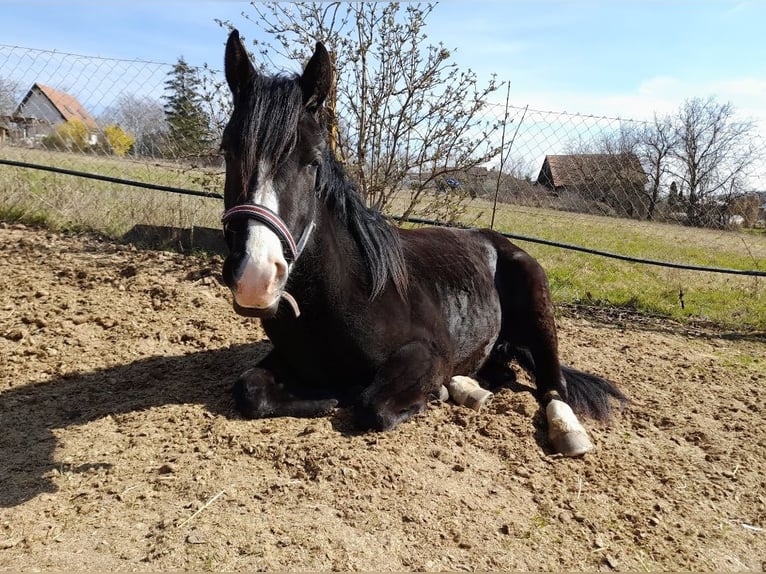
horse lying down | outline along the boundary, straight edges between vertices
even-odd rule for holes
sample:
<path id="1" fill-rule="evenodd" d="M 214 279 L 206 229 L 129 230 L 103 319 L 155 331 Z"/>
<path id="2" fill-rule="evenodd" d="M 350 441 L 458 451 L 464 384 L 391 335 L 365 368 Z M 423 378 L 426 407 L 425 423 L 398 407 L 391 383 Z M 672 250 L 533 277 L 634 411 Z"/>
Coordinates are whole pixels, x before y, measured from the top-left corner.
<path id="1" fill-rule="evenodd" d="M 546 411 L 550 442 L 557 452 L 576 457 L 594 446 L 573 411 L 607 421 L 614 401 L 625 402 L 626 398 L 610 381 L 560 365 L 552 302 L 545 272 L 531 256 L 493 231 L 439 228 L 399 229 L 368 207 L 330 150 L 323 121 L 323 105 L 332 85 L 332 64 L 324 47 L 319 43 L 302 74 L 269 76 L 256 71 L 235 29 L 227 41 L 224 72 L 235 103 L 220 145 L 226 161 L 223 225 L 229 252 L 223 266 L 223 278 L 233 294 L 233 308 L 242 315 L 260 318 L 274 349 L 254 367 L 242 374 L 233 387 L 236 406 L 245 417 L 320 416 L 340 405 L 351 405 L 356 424 L 363 429 L 390 430 L 423 410 L 428 401 L 442 393 L 443 386 L 456 402 L 479 406 L 489 397 L 486 391 L 504 383 L 513 359 L 533 375 L 538 400 Z"/>

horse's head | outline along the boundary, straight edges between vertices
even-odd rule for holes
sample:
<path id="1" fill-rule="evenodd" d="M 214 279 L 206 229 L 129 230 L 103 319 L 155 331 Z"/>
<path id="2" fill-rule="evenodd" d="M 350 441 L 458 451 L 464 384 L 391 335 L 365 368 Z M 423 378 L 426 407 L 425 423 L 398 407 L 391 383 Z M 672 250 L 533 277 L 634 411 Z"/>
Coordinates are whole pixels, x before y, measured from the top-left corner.
<path id="1" fill-rule="evenodd" d="M 302 74 L 296 77 L 266 76 L 256 71 L 235 29 L 229 36 L 225 56 L 225 75 L 233 96 L 234 109 L 223 134 L 221 147 L 226 163 L 224 230 L 229 252 L 223 267 L 223 278 L 233 293 L 235 311 L 249 316 L 270 317 L 276 312 L 291 269 L 309 238 L 315 223 L 317 172 L 326 144 L 318 115 L 332 83 L 332 67 L 327 50 L 319 43 Z"/>

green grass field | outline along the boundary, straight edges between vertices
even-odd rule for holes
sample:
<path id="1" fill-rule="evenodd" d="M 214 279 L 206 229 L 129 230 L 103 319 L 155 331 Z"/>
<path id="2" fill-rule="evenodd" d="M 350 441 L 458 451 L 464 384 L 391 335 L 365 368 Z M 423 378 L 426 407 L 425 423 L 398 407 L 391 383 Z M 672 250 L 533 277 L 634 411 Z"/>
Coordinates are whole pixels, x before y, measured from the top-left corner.
<path id="1" fill-rule="evenodd" d="M 0 217 L 6 220 L 17 220 L 29 223 L 42 223 L 56 230 L 94 230 L 113 237 L 121 237 L 136 224 L 159 225 L 186 228 L 194 226 L 217 226 L 222 208 L 215 199 L 210 199 L 180 195 L 42 171 L 0 165 Z M 114 158 L 59 152 L 13 148 L 0 146 L 0 157 L 11 160 L 58 167 L 141 182 L 202 191 L 223 192 L 223 176 L 212 171 L 159 161 L 150 163 Z"/>
<path id="2" fill-rule="evenodd" d="M 525 241 L 515 241 L 544 264 L 556 302 L 616 306 L 682 320 L 704 320 L 739 329 L 766 329 L 765 278 L 690 271 L 636 264 Z M 136 225 L 166 226 L 179 228 L 218 227 L 222 206 L 220 200 L 184 196 L 44 172 L 0 165 L 0 219 L 40 224 L 59 230 L 93 230 L 119 239 Z M 766 270 L 766 235 L 762 230 L 740 231 L 720 231 L 565 212 L 530 207 L 499 204 L 494 226 L 496 230 L 641 258 L 712 267 Z M 212 170 L 190 169 L 169 163 L 141 163 L 128 160 L 6 147 L 0 147 L 1 158 L 50 165 L 164 185 L 221 193 L 224 179 Z M 472 200 L 464 220 L 478 226 L 489 226 L 492 206 L 488 201 Z"/>

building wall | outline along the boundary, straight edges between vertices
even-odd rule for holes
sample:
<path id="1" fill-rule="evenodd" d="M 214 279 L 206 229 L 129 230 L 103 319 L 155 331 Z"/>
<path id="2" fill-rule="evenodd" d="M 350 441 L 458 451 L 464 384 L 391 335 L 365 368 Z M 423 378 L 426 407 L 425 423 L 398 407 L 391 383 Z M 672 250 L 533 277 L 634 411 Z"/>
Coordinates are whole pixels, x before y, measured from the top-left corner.
<path id="1" fill-rule="evenodd" d="M 16 115 L 26 120 L 18 126 L 22 132 L 22 137 L 30 137 L 42 135 L 46 135 L 52 132 L 55 125 L 64 121 L 63 117 L 53 106 L 45 95 L 36 88 L 34 88 L 20 105 Z"/>
<path id="2" fill-rule="evenodd" d="M 544 186 L 548 188 L 553 191 L 556 191 L 554 184 L 550 166 L 547 157 L 544 161 L 538 176 L 536 183 Z"/>

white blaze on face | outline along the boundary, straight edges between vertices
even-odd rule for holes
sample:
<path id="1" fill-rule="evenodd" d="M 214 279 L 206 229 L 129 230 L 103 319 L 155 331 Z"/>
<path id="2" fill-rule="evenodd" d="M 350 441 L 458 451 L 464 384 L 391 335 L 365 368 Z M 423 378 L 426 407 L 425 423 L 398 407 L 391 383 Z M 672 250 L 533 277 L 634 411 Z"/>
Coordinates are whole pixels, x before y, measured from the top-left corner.
<path id="1" fill-rule="evenodd" d="M 233 290 L 236 303 L 242 307 L 264 309 L 273 306 L 280 299 L 287 276 L 287 263 L 284 257 L 282 244 L 278 236 L 264 224 L 250 219 L 246 227 L 245 256 L 240 269 L 239 278 Z M 252 197 L 252 202 L 264 206 L 278 214 L 278 202 L 268 170 L 261 164 L 259 185 Z"/>

